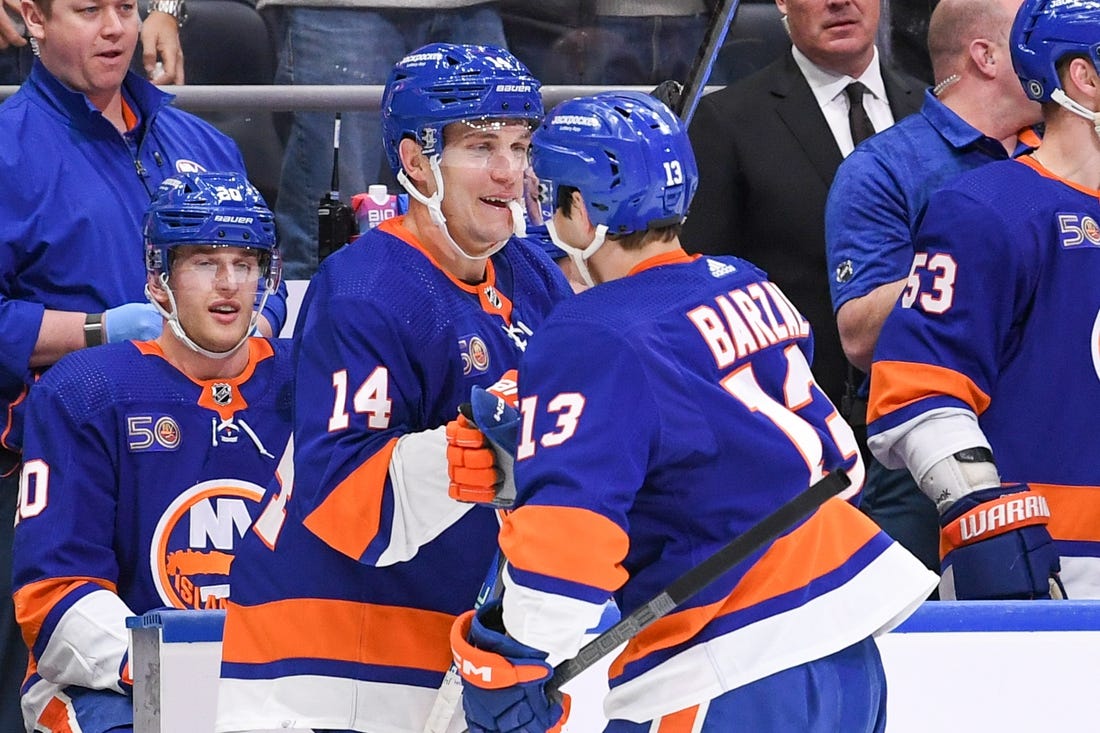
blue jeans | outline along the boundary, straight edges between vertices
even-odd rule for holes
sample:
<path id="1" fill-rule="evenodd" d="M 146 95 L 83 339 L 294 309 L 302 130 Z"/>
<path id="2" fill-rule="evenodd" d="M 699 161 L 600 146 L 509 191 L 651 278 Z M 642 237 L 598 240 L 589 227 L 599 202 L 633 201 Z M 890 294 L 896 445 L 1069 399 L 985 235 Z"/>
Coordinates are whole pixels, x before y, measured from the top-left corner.
<path id="1" fill-rule="evenodd" d="M 513 39 L 516 45 L 513 52 L 530 66 L 545 84 L 615 85 L 655 85 L 669 79 L 684 80 L 701 45 L 708 24 L 707 16 L 701 14 L 690 16 L 597 16 L 592 26 L 565 30 L 552 42 L 534 30 L 518 29 Z"/>
<path id="2" fill-rule="evenodd" d="M 602 80 L 594 80 L 588 83 L 615 85 L 656 85 L 668 79 L 684 80 L 700 48 L 708 23 L 707 16 L 700 14 L 691 16 L 597 16 L 595 23 L 597 30 L 611 34 L 615 40 L 615 47 L 604 48 L 611 53 L 606 67 L 602 69 Z M 599 59 L 592 59 L 599 69 Z"/>
<path id="3" fill-rule="evenodd" d="M 447 10 L 370 10 L 330 7 L 322 8 L 288 7 L 276 84 L 384 84 L 394 64 L 410 51 L 432 42 L 473 43 L 502 46 L 506 45 L 500 17 L 494 3 Z M 284 260 L 284 278 L 308 279 L 317 268 L 317 205 L 322 195 L 329 190 L 332 176 L 332 135 L 334 114 L 325 112 L 299 112 L 294 115 L 284 159 L 276 208 L 277 231 Z M 385 158 L 381 141 L 381 122 L 379 113 L 354 112 L 342 114 L 339 182 L 342 200 L 349 201 L 352 194 L 366 191 L 369 184 L 392 180 L 392 175 L 381 168 Z"/>
<path id="4" fill-rule="evenodd" d="M 14 475 L 0 479 L 0 731 L 23 731 L 24 727 L 20 703 L 20 687 L 27 671 L 28 651 L 14 617 L 14 605 L 12 597 L 12 550 L 14 539 L 14 519 L 18 493 L 18 470 Z"/>

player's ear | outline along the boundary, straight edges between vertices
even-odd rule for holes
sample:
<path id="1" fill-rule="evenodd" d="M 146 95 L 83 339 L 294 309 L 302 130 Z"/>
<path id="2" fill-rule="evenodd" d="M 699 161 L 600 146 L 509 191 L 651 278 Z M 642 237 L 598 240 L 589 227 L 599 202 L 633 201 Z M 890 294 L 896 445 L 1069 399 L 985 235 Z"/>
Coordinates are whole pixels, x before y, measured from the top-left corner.
<path id="1" fill-rule="evenodd" d="M 428 157 L 424 155 L 422 147 L 414 139 L 406 138 L 399 143 L 398 152 L 402 167 L 409 179 L 421 189 L 426 187 L 434 189 L 434 178 L 431 173 Z"/>
<path id="2" fill-rule="evenodd" d="M 170 303 L 169 298 L 162 281 L 159 276 L 149 273 L 147 276 L 147 289 L 150 297 L 167 310 Z"/>
<path id="3" fill-rule="evenodd" d="M 584 230 L 590 233 L 594 232 L 595 228 L 590 219 L 585 201 L 583 196 L 578 189 L 571 192 L 571 213 L 570 218 L 574 220 Z"/>
<path id="4" fill-rule="evenodd" d="M 1064 75 L 1068 83 L 1076 87 L 1082 92 L 1089 95 L 1093 98 L 1097 97 L 1098 82 L 1100 78 L 1090 60 L 1085 58 L 1074 58 L 1067 67 Z"/>

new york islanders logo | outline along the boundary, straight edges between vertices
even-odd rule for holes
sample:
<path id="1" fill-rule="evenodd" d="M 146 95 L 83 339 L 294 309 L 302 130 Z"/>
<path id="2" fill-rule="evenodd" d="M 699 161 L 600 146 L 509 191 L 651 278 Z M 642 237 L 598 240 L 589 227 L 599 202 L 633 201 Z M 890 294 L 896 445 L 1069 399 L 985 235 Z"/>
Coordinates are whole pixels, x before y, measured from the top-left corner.
<path id="1" fill-rule="evenodd" d="M 250 528 L 264 492 L 263 488 L 253 483 L 234 479 L 223 479 L 199 483 L 179 495 L 163 512 L 152 537 L 150 560 L 151 576 L 164 605 L 182 609 L 223 609 L 230 594 L 228 575 L 237 543 Z"/>

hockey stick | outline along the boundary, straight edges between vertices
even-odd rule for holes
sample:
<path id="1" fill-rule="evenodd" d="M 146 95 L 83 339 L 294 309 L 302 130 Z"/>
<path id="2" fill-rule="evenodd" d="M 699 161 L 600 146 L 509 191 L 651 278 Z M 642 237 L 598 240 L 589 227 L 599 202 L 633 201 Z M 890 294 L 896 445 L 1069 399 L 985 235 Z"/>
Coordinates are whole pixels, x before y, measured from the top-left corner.
<path id="1" fill-rule="evenodd" d="M 715 63 L 735 16 L 741 0 L 723 0 L 715 10 L 702 44 L 679 94 L 679 98 L 674 105 L 669 105 L 686 126 L 691 122 L 706 84 L 709 80 Z"/>
<path id="2" fill-rule="evenodd" d="M 695 595 L 741 562 L 821 507 L 827 500 L 837 495 L 850 485 L 850 479 L 842 469 L 836 469 L 762 519 L 705 560 L 682 575 L 658 595 L 638 608 L 584 646 L 575 657 L 556 666 L 552 678 L 546 683 L 545 692 L 549 699 L 560 697 L 560 688 L 647 627 Z"/>
<path id="3" fill-rule="evenodd" d="M 438 690 L 431 710 L 426 721 L 423 733 L 445 733 L 460 703 L 463 688 L 461 675 L 456 664 L 452 662 Z M 473 607 L 475 611 L 488 601 L 498 598 L 503 591 L 502 578 L 506 563 L 499 548 L 494 556 Z M 503 523 L 506 510 L 496 509 L 498 523 Z"/>
<path id="4" fill-rule="evenodd" d="M 850 485 L 850 480 L 843 470 L 838 469 L 829 474 L 749 528 L 711 556 L 681 576 L 650 601 L 636 609 L 583 647 L 575 657 L 556 665 L 553 676 L 546 686 L 546 695 L 551 699 L 558 695 L 561 687 L 654 622 L 684 603 L 731 569 L 810 514 Z"/>

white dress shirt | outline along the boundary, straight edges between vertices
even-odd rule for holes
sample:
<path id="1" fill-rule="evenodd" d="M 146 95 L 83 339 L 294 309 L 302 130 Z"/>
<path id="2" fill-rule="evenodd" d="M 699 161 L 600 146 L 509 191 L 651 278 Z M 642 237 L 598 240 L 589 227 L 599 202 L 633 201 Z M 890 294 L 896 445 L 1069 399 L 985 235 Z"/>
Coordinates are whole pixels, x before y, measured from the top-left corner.
<path id="1" fill-rule="evenodd" d="M 877 133 L 894 124 L 894 118 L 887 99 L 876 47 L 871 62 L 863 73 L 857 79 L 847 75 L 839 75 L 817 66 L 796 47 L 792 46 L 793 57 L 808 83 L 821 109 L 837 143 L 843 157 L 847 157 L 854 148 L 848 121 L 849 103 L 844 89 L 853 81 L 860 81 L 868 90 L 863 101 L 866 112 Z"/>

